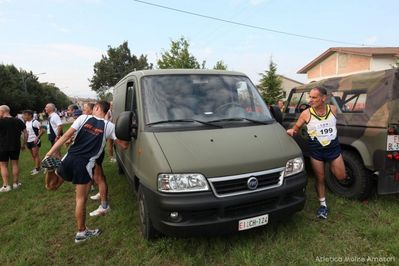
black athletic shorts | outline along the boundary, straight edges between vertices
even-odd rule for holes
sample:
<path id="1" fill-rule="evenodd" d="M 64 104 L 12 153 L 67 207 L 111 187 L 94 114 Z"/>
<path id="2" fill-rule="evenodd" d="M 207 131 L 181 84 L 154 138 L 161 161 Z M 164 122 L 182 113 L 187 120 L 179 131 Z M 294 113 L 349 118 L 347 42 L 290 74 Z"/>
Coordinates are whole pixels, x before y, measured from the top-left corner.
<path id="1" fill-rule="evenodd" d="M 103 161 L 105 156 L 105 152 L 104 149 L 100 156 L 96 159 L 96 164 L 100 166 L 102 166 Z"/>
<path id="2" fill-rule="evenodd" d="M 16 150 L 14 151 L 0 151 L 0 162 L 8 162 L 10 160 L 19 160 L 20 150 Z"/>
<path id="3" fill-rule="evenodd" d="M 31 150 L 32 148 L 39 147 L 40 149 L 41 145 L 41 142 L 39 141 L 40 142 L 36 144 L 33 142 L 27 142 L 26 145 L 27 143 L 27 148 Z"/>
<path id="4" fill-rule="evenodd" d="M 61 176 L 65 181 L 71 182 L 74 184 L 87 184 L 92 181 L 92 176 L 95 164 L 87 159 L 84 159 L 80 157 L 70 156 L 72 155 L 67 155 L 62 161 L 61 166 L 57 170 L 57 174 Z"/>
<path id="5" fill-rule="evenodd" d="M 329 162 L 334 160 L 338 158 L 341 155 L 342 151 L 340 147 L 340 145 L 338 145 L 330 146 L 330 145 L 325 148 L 313 149 L 315 150 L 310 150 L 309 154 L 310 156 L 311 157 L 319 161 Z"/>

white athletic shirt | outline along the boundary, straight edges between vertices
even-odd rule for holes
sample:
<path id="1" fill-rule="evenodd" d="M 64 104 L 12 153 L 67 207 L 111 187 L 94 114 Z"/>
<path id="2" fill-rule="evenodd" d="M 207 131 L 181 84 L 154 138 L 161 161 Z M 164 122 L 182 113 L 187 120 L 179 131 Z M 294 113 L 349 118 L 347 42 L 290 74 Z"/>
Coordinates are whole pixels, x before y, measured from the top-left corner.
<path id="1" fill-rule="evenodd" d="M 47 134 L 50 134 L 50 130 L 49 126 L 51 126 L 56 136 L 58 136 L 58 126 L 62 125 L 63 124 L 59 116 L 56 112 L 53 112 L 50 116 L 49 114 L 48 122 L 49 120 L 49 124 L 47 128 Z"/>
<path id="2" fill-rule="evenodd" d="M 77 131 L 76 133 L 80 132 L 79 131 L 88 120 L 93 117 L 94 118 L 98 120 L 104 120 L 105 122 L 105 139 L 111 139 L 115 140 L 117 139 L 115 133 L 115 125 L 111 122 L 101 118 L 91 115 L 81 115 L 75 120 L 71 126 L 73 128 Z"/>
<path id="3" fill-rule="evenodd" d="M 337 137 L 336 118 L 332 112 L 331 107 L 327 104 L 326 110 L 326 114 L 323 116 L 319 116 L 313 108 L 309 108 L 310 114 L 310 119 L 307 125 L 308 135 L 313 140 L 317 139 L 319 143 L 323 146 L 327 146 Z"/>
<path id="4" fill-rule="evenodd" d="M 41 127 L 41 123 L 37 120 L 26 121 L 26 128 L 28 135 L 27 143 L 28 142 L 34 142 L 37 137 L 33 129 L 33 127 L 37 128 L 39 131 Z"/>

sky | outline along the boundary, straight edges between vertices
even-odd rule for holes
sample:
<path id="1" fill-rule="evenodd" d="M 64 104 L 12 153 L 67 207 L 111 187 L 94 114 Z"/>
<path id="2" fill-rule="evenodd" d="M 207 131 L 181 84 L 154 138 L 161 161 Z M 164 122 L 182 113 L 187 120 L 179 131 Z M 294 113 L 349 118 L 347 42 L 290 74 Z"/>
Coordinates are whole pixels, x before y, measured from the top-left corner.
<path id="1" fill-rule="evenodd" d="M 227 64 L 229 69 L 243 72 L 249 76 L 255 84 L 259 81 L 259 74 L 267 69 L 271 58 L 277 65 L 278 73 L 306 83 L 306 75 L 296 73 L 301 68 L 330 47 L 348 46 L 352 45 L 302 38 L 220 22 L 150 6 L 131 0 L 0 0 L 0 63 L 11 64 L 34 73 L 45 73 L 38 76 L 40 82 L 53 82 L 68 96 L 95 97 L 95 93 L 89 89 L 89 80 L 93 74 L 93 66 L 107 50 L 108 46 L 116 47 L 127 40 L 133 54 L 147 54 L 149 61 L 155 64 L 162 52 L 170 47 L 170 41 L 183 36 L 191 42 L 190 50 L 199 61 L 206 60 L 208 68 L 212 68 L 218 60 L 222 60 Z M 399 7 L 399 0 L 339 0 L 331 1 L 309 0 L 298 1 L 292 0 L 207 0 L 198 1 L 170 0 L 148 0 L 148 2 L 261 27 L 320 38 L 369 46 L 399 46 L 399 35 L 397 31 L 397 19 Z"/>

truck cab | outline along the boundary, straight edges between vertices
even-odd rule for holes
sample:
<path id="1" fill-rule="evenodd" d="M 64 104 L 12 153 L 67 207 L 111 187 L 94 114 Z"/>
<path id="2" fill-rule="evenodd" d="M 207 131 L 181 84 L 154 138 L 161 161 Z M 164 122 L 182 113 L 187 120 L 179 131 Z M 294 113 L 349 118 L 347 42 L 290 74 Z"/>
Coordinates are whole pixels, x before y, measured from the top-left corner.
<path id="1" fill-rule="evenodd" d="M 287 129 L 292 127 L 299 117 L 300 113 L 308 108 L 308 94 L 311 89 L 322 85 L 328 92 L 328 103 L 336 106 L 338 111 L 337 116 L 337 124 L 338 136 L 343 153 L 348 179 L 342 182 L 338 181 L 326 167 L 326 182 L 331 191 L 338 195 L 351 198 L 366 199 L 374 188 L 380 194 L 399 193 L 399 69 L 392 69 L 383 71 L 371 72 L 331 78 L 315 82 L 292 89 L 285 104 L 284 110 L 282 114 L 282 125 Z M 301 148 L 305 156 L 308 154 L 307 140 L 308 136 L 306 127 L 303 127 L 295 138 L 296 141 Z"/>

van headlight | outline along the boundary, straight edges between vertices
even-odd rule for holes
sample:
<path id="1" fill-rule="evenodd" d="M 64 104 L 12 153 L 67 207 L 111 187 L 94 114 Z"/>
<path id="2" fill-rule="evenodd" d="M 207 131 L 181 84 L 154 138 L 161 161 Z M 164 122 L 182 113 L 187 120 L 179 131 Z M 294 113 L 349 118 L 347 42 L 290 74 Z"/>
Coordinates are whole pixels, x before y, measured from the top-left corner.
<path id="1" fill-rule="evenodd" d="M 303 158 L 299 157 L 297 158 L 296 158 L 289 160 L 286 164 L 284 175 L 285 177 L 289 176 L 302 172 L 304 168 L 304 163 Z"/>
<path id="2" fill-rule="evenodd" d="M 158 190 L 161 192 L 172 192 L 170 193 L 179 192 L 192 192 L 205 191 L 210 190 L 206 179 L 203 175 L 199 174 L 160 174 L 158 177 Z"/>

